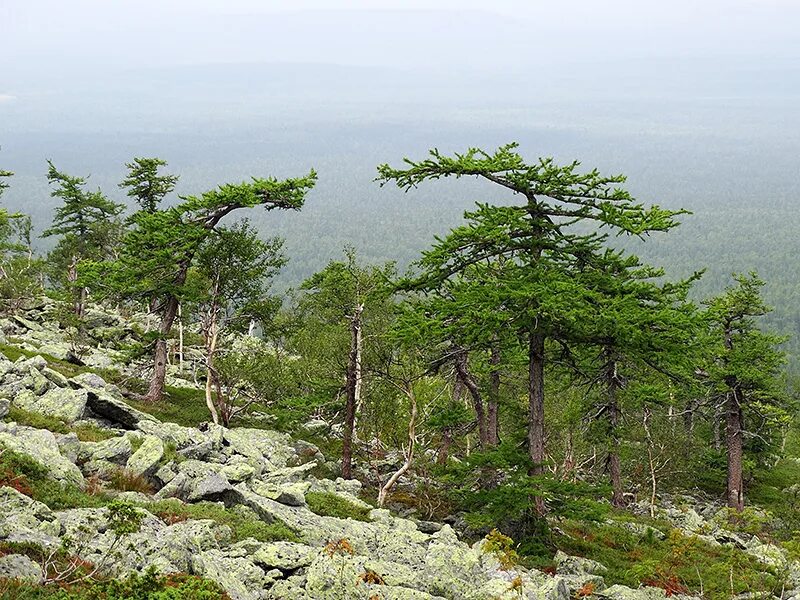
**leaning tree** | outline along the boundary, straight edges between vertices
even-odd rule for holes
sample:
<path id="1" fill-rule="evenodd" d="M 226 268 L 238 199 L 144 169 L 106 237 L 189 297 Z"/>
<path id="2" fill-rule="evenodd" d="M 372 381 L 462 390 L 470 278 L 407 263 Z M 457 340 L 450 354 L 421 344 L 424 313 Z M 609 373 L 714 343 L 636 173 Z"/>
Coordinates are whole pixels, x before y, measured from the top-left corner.
<path id="1" fill-rule="evenodd" d="M 164 393 L 167 359 L 167 339 L 172 329 L 181 299 L 192 291 L 187 284 L 187 275 L 196 262 L 198 252 L 226 216 L 239 209 L 262 207 L 266 210 L 299 210 L 304 203 L 307 193 L 315 184 L 316 174 L 313 170 L 304 177 L 281 180 L 274 178 L 254 178 L 250 181 L 238 184 L 225 184 L 196 196 L 184 197 L 179 204 L 163 209 L 149 210 L 149 206 L 133 215 L 131 227 L 125 237 L 117 260 L 104 265 L 100 271 L 109 290 L 128 299 L 146 302 L 161 319 L 153 349 L 153 371 L 145 400 L 158 401 Z"/>
<path id="2" fill-rule="evenodd" d="M 596 169 L 582 174 L 577 161 L 560 167 L 551 157 L 529 163 L 516 151 L 517 143 L 502 146 L 492 154 L 473 147 L 464 153 L 447 156 L 434 149 L 427 158 L 418 162 L 407 159 L 404 168 L 393 168 L 385 164 L 377 168 L 381 185 L 392 182 L 406 191 L 428 180 L 474 176 L 512 192 L 508 203 L 501 205 L 478 203 L 476 209 L 465 214 L 466 223 L 439 240 L 420 259 L 421 273 L 407 283 L 407 287 L 422 290 L 434 290 L 472 266 L 503 258 L 504 270 L 477 300 L 490 311 L 493 306 L 503 306 L 511 315 L 509 323 L 526 338 L 528 359 L 528 451 L 533 464 L 532 475 L 542 474 L 545 456 L 544 397 L 545 349 L 547 339 L 560 340 L 564 326 L 581 317 L 574 304 L 585 294 L 569 271 L 577 262 L 602 260 L 600 247 L 608 235 L 605 231 L 643 236 L 653 231 L 666 231 L 677 225 L 675 218 L 681 211 L 664 210 L 657 206 L 645 207 L 619 186 L 626 180 L 623 176 L 603 176 Z M 480 320 L 475 320 L 472 327 L 484 328 Z"/>

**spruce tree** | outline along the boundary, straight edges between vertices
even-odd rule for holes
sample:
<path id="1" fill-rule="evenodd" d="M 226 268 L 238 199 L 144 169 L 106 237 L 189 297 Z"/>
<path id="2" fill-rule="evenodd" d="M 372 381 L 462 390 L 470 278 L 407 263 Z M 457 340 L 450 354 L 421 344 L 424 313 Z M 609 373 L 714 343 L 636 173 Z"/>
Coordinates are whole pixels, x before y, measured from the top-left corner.
<path id="1" fill-rule="evenodd" d="M 770 434 L 775 428 L 775 418 L 787 415 L 789 399 L 780 373 L 785 361 L 785 353 L 778 348 L 786 339 L 758 329 L 758 320 L 770 311 L 761 298 L 761 289 L 765 283 L 754 273 L 747 275 L 734 275 L 735 284 L 719 296 L 707 301 L 707 314 L 710 325 L 710 360 L 707 371 L 713 397 L 722 405 L 725 421 L 725 435 L 727 450 L 727 505 L 740 512 L 744 506 L 744 459 L 747 440 L 757 438 L 769 441 Z"/>
<path id="2" fill-rule="evenodd" d="M 167 166 L 167 161 L 157 158 L 143 158 L 137 157 L 131 162 L 126 164 L 128 175 L 119 185 L 120 188 L 127 189 L 127 195 L 136 201 L 140 210 L 151 213 L 155 212 L 166 195 L 173 191 L 179 178 L 175 175 L 159 175 L 159 168 Z"/>

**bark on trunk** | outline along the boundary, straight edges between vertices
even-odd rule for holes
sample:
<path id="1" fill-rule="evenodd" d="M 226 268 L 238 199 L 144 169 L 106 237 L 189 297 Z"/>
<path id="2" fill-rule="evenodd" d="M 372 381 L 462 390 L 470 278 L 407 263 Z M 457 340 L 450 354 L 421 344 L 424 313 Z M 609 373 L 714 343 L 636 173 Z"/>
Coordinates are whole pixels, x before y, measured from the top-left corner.
<path id="1" fill-rule="evenodd" d="M 616 507 L 622 507 L 624 504 L 620 457 L 619 453 L 620 443 L 618 432 L 620 413 L 617 397 L 618 384 L 613 373 L 607 391 L 607 410 L 609 423 L 610 445 L 608 456 L 608 464 L 612 488 L 612 505 Z"/>
<path id="2" fill-rule="evenodd" d="M 529 455 L 533 463 L 532 474 L 539 475 L 543 473 L 544 463 L 544 347 L 545 335 L 532 330 L 529 341 L 529 386 L 528 445 Z"/>
<path id="3" fill-rule="evenodd" d="M 530 474 L 536 476 L 543 474 L 544 470 L 545 449 L 544 444 L 544 350 L 545 338 L 543 334 L 534 330 L 530 332 L 529 345 L 529 404 L 528 427 L 528 445 L 529 455 L 533 463 Z M 546 511 L 544 500 L 541 496 L 535 496 L 533 500 L 535 512 L 540 515 L 544 515 Z"/>
<path id="4" fill-rule="evenodd" d="M 214 424 L 219 425 L 219 417 L 214 400 L 214 390 L 213 361 L 217 343 L 218 335 L 216 320 L 212 317 L 210 321 L 208 329 L 206 332 L 206 376 L 205 393 L 206 403 L 211 415 Z"/>
<path id="5" fill-rule="evenodd" d="M 735 385 L 732 391 L 728 393 L 726 412 L 726 434 L 728 467 L 727 472 L 727 502 L 729 507 L 739 511 L 744 509 L 743 477 L 742 461 L 743 457 L 743 423 L 741 406 L 739 395 L 738 385 Z"/>
<path id="6" fill-rule="evenodd" d="M 352 479 L 352 446 L 355 426 L 356 408 L 360 403 L 361 388 L 362 322 L 363 304 L 358 304 L 352 316 L 350 325 L 351 337 L 351 342 L 346 375 L 346 400 L 342 458 L 342 478 L 347 479 Z"/>
<path id="7" fill-rule="evenodd" d="M 418 413 L 417 401 L 411 383 L 405 383 L 404 391 L 410 401 L 411 407 L 411 411 L 408 428 L 408 434 L 409 444 L 406 452 L 404 464 L 393 474 L 379 492 L 378 499 L 379 507 L 383 507 L 387 496 L 391 490 L 403 474 L 407 472 L 411 466 L 414 458 L 416 439 L 416 424 Z"/>
<path id="8" fill-rule="evenodd" d="M 499 430 L 498 413 L 500 390 L 500 372 L 499 368 L 501 360 L 499 346 L 494 344 L 491 349 L 490 364 L 491 364 L 490 377 L 490 392 L 487 410 L 487 442 L 489 446 L 496 446 L 499 442 Z"/>
<path id="9" fill-rule="evenodd" d="M 473 404 L 476 415 L 479 437 L 479 444 L 480 448 L 486 448 L 488 437 L 487 422 L 485 414 L 483 400 L 478 386 L 468 369 L 468 354 L 465 350 L 461 350 L 456 357 L 455 365 L 457 374 L 460 380 L 470 393 L 473 400 Z"/>
<path id="10" fill-rule="evenodd" d="M 177 314 L 178 304 L 178 299 L 171 295 L 166 299 L 159 330 L 160 335 L 155 344 L 154 353 L 154 366 L 148 391 L 143 400 L 151 402 L 159 401 L 163 395 L 165 384 L 167 357 L 167 342 L 166 338 L 171 329 Z"/>
<path id="11" fill-rule="evenodd" d="M 442 432 L 442 437 L 437 454 L 436 464 L 441 465 L 446 464 L 449 457 L 449 452 L 452 445 L 452 431 L 450 427 L 446 427 Z"/>

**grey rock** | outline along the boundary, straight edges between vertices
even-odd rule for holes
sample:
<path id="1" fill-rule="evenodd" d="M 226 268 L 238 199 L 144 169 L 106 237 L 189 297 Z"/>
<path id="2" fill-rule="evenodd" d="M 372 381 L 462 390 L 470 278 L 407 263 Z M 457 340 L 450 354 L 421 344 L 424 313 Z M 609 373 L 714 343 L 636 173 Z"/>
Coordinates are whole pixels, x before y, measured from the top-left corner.
<path id="1" fill-rule="evenodd" d="M 139 476 L 152 475 L 158 468 L 159 464 L 163 457 L 164 453 L 164 446 L 162 441 L 157 437 L 147 435 L 144 439 L 140 447 L 131 455 L 126 464 L 126 470 L 135 475 Z"/>
<path id="2" fill-rule="evenodd" d="M 81 445 L 80 456 L 82 460 L 105 461 L 111 462 L 122 465 L 128 460 L 132 453 L 132 448 L 130 440 L 127 437 L 121 436 L 97 442 L 83 442 Z"/>
<path id="3" fill-rule="evenodd" d="M 79 389 L 84 389 L 88 392 L 87 405 L 94 413 L 130 429 L 134 429 L 140 421 L 158 421 L 153 417 L 132 407 L 123 401 L 118 389 L 114 386 L 105 382 L 101 377 L 91 373 L 83 373 L 69 380 L 72 387 Z"/>
<path id="4" fill-rule="evenodd" d="M 24 391 L 19 393 L 14 400 L 14 405 L 24 410 L 58 418 L 68 423 L 73 423 L 83 416 L 87 402 L 88 394 L 86 390 L 54 387 L 43 393 L 43 395 L 37 396 L 35 392 Z"/>
<path id="5" fill-rule="evenodd" d="M 17 425 L 4 427 L 0 434 L 0 444 L 4 445 L 10 449 L 28 456 L 47 469 L 50 477 L 61 482 L 82 486 L 84 482 L 80 469 L 67 458 L 60 453 L 55 436 L 49 430 L 43 430 Z"/>
<path id="6" fill-rule="evenodd" d="M 11 401 L 7 398 L 0 398 L 0 419 L 4 418 L 8 415 L 10 407 Z"/>
<path id="7" fill-rule="evenodd" d="M 9 579 L 13 579 L 35 583 L 40 583 L 43 578 L 42 568 L 27 556 L 16 554 L 10 554 L 5 556 L 0 556 L 0 578 Z"/>

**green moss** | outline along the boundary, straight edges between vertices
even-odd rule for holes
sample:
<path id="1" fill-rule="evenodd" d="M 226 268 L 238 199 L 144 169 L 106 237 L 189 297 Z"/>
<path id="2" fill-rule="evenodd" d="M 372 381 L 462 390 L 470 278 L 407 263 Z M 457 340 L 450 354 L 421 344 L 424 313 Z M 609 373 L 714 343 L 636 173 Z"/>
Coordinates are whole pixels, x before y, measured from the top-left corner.
<path id="1" fill-rule="evenodd" d="M 189 427 L 196 427 L 199 423 L 208 421 L 210 417 L 205 401 L 205 396 L 203 390 L 167 386 L 165 398 L 159 402 L 150 403 L 133 400 L 126 400 L 130 405 L 137 409 L 152 415 L 161 420 L 172 422 Z"/>
<path id="2" fill-rule="evenodd" d="M 270 523 L 266 523 L 258 519 L 255 514 L 249 515 L 244 511 L 232 509 L 230 510 L 219 504 L 204 502 L 192 504 L 185 504 L 177 500 L 169 499 L 144 505 L 148 510 L 168 523 L 172 523 L 190 519 L 209 519 L 221 524 L 229 526 L 233 533 L 234 541 L 240 541 L 247 538 L 253 538 L 261 542 L 278 541 L 300 541 L 298 535 L 284 523 L 277 521 Z"/>
<path id="3" fill-rule="evenodd" d="M 9 410 L 6 420 L 15 422 L 21 425 L 42 429 L 46 429 L 52 432 L 63 434 L 74 432 L 80 441 L 91 442 L 101 441 L 118 436 L 113 432 L 89 423 L 83 423 L 79 425 L 69 425 L 58 418 L 24 410 L 12 405 Z"/>
<path id="4" fill-rule="evenodd" d="M 305 496 L 309 509 L 313 512 L 319 515 L 336 517 L 344 519 L 349 518 L 360 521 L 370 521 L 369 515 L 370 509 L 357 505 L 336 494 L 325 492 L 308 492 Z"/>
<path id="5" fill-rule="evenodd" d="M 9 410 L 6 420 L 13 421 L 21 425 L 42 429 L 47 429 L 55 433 L 59 433 L 64 434 L 69 433 L 70 429 L 65 422 L 55 417 L 43 415 L 39 413 L 31 412 L 21 409 L 12 405 Z"/>
<path id="6" fill-rule="evenodd" d="M 64 484 L 47 478 L 47 469 L 27 456 L 4 447 L 0 445 L 0 485 L 6 485 L 10 486 L 55 510 L 73 508 L 96 507 L 105 506 L 111 501 L 110 497 L 104 494 L 90 494 L 71 484 Z"/>

